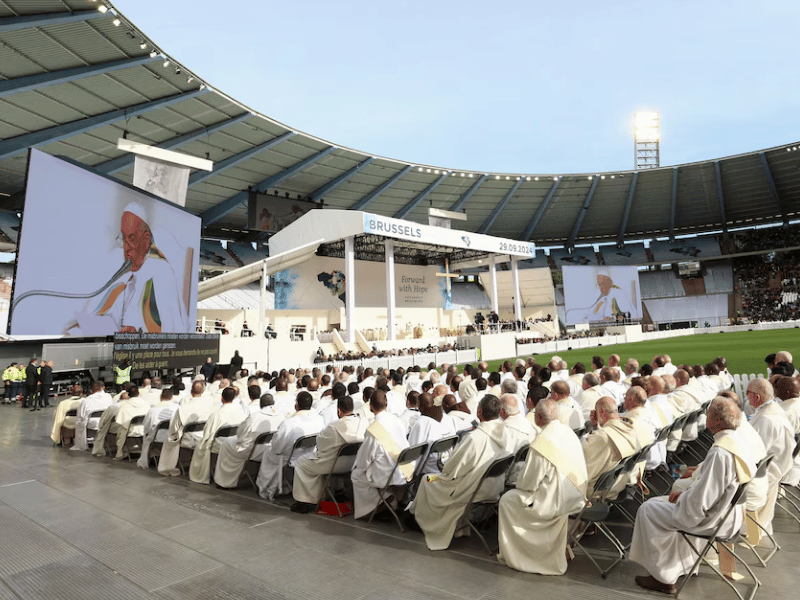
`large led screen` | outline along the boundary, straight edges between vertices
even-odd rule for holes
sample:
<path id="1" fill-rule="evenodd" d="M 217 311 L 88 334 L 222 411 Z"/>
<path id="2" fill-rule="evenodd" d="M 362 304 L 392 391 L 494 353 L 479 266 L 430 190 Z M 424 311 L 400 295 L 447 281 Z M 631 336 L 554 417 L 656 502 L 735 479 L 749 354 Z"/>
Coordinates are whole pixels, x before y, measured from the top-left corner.
<path id="1" fill-rule="evenodd" d="M 201 220 L 176 205 L 40 151 L 32 150 L 30 155 L 25 202 L 19 241 L 9 332 L 13 335 L 44 335 L 99 336 L 117 333 L 187 333 L 196 331 L 197 279 Z"/>
<path id="2" fill-rule="evenodd" d="M 574 324 L 596 322 L 616 322 L 625 318 L 642 319 L 642 307 L 637 267 L 621 266 L 610 267 L 606 266 L 564 266 L 562 270 L 563 278 L 566 320 L 566 324 Z"/>

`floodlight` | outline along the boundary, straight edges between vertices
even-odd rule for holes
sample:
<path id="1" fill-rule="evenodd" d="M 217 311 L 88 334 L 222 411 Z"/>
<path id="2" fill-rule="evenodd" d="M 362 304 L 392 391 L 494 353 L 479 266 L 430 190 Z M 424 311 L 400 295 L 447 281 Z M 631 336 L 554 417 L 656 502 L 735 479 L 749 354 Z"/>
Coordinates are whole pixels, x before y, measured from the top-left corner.
<path id="1" fill-rule="evenodd" d="M 109 10 L 107 6 L 103 4 L 102 3 L 99 7 L 98 5 L 98 11 L 102 13 L 105 13 Z"/>
<path id="2" fill-rule="evenodd" d="M 635 165 L 637 169 L 656 168 L 660 166 L 660 116 L 657 111 L 649 110 L 642 110 L 634 112 L 634 135 L 635 157 Z"/>

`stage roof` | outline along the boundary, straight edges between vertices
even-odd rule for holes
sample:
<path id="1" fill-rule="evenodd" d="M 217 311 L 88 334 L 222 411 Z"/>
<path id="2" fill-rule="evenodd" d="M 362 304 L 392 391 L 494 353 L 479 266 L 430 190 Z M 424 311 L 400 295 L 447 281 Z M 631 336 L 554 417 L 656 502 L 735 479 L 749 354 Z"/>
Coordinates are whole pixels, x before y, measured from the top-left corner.
<path id="1" fill-rule="evenodd" d="M 204 236 L 243 241 L 266 240 L 264 233 L 246 231 L 248 188 L 285 198 L 324 202 L 324 208 L 360 210 L 423 224 L 429 207 L 466 212 L 469 220 L 453 225 L 466 231 L 552 246 L 627 240 L 710 231 L 796 219 L 800 210 L 800 156 L 797 143 L 706 161 L 651 170 L 598 173 L 484 173 L 375 156 L 303 133 L 246 107 L 201 79 L 203 65 L 181 65 L 169 55 L 169 40 L 153 41 L 108 3 L 85 0 L 3 0 L 0 7 L 0 208 L 12 211 L 20 209 L 29 147 L 76 160 L 131 183 L 133 159 L 115 148 L 119 137 L 214 160 L 214 171 L 192 173 L 186 208 L 203 217 Z M 99 5 L 110 7 L 107 13 L 98 12 Z"/>

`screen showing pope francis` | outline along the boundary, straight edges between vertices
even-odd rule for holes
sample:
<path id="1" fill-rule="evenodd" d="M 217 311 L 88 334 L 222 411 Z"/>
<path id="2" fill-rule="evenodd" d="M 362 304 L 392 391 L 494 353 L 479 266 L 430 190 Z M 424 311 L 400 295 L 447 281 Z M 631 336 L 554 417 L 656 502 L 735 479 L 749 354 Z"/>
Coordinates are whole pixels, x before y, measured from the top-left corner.
<path id="1" fill-rule="evenodd" d="M 626 319 L 642 319 L 642 305 L 639 285 L 638 270 L 636 266 L 564 266 L 562 270 L 564 289 L 566 323 L 571 325 L 594 322 L 620 322 Z"/>
<path id="2" fill-rule="evenodd" d="M 37 150 L 30 151 L 24 211 L 22 217 L 8 330 L 11 335 L 76 336 L 100 336 L 118 333 L 187 333 L 195 331 L 198 263 L 201 220 L 178 206 L 109 178 Z"/>

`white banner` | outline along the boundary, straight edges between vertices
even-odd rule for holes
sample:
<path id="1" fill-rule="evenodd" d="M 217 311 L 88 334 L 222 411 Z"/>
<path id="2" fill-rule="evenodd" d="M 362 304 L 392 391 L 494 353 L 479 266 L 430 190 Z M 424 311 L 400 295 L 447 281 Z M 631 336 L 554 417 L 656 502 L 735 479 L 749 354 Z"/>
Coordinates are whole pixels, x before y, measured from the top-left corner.
<path id="1" fill-rule="evenodd" d="M 442 246 L 483 251 L 498 254 L 504 254 L 528 258 L 534 258 L 535 244 L 520 241 L 512 240 L 459 230 L 440 228 L 368 213 L 364 213 L 364 233 Z"/>

